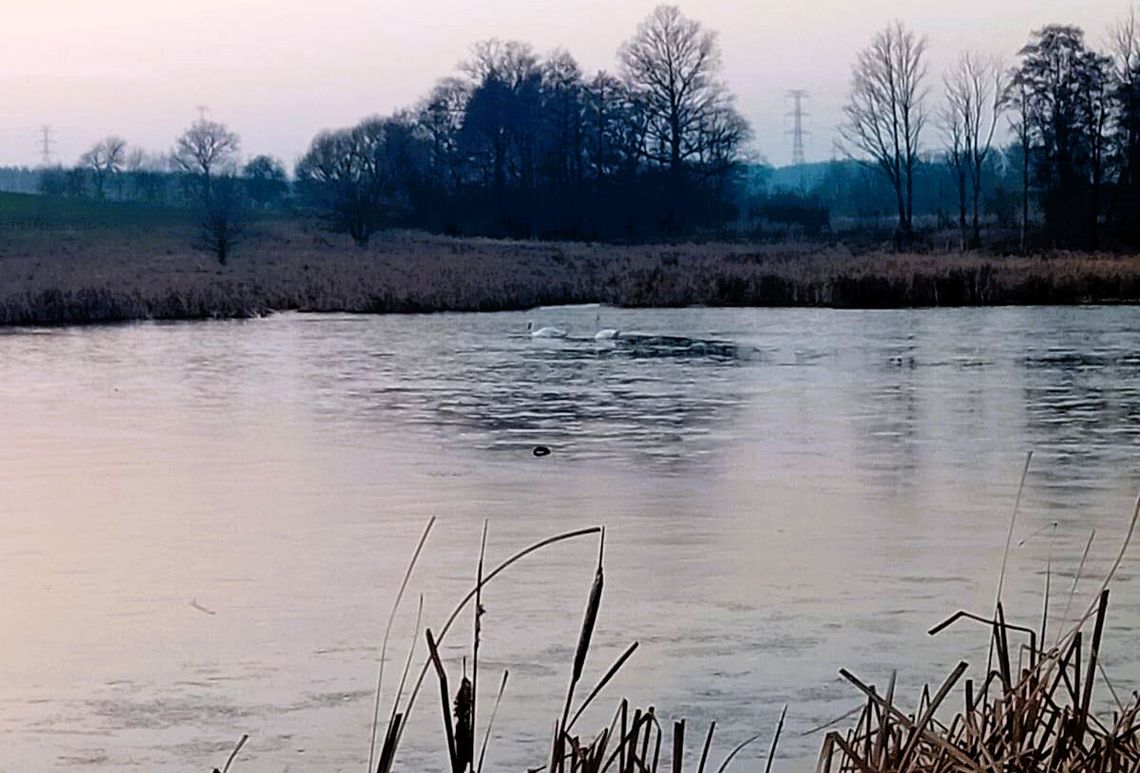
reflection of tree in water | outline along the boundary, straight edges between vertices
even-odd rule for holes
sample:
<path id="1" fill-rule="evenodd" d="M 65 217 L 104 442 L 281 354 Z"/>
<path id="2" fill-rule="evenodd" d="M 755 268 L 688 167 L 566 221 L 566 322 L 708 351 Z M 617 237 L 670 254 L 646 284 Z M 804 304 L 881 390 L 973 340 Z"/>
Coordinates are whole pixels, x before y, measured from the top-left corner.
<path id="1" fill-rule="evenodd" d="M 1118 468 L 1117 462 L 1129 464 L 1140 441 L 1140 356 L 1120 348 L 1095 348 L 1085 353 L 1071 349 L 1056 349 L 1041 353 L 1032 353 L 1025 358 L 1025 401 L 1027 408 L 1027 434 L 1036 445 L 1055 455 L 1057 464 L 1070 466 L 1077 479 L 1102 477 L 1105 469 Z"/>
<path id="2" fill-rule="evenodd" d="M 870 473 L 878 485 L 891 489 L 912 489 L 919 484 L 917 473 L 921 464 L 919 444 L 919 401 L 917 377 L 916 347 L 911 339 L 905 343 L 891 348 L 879 363 L 869 366 L 870 381 L 859 385 L 855 398 L 855 420 L 851 423 L 855 433 L 855 452 L 853 463 Z"/>

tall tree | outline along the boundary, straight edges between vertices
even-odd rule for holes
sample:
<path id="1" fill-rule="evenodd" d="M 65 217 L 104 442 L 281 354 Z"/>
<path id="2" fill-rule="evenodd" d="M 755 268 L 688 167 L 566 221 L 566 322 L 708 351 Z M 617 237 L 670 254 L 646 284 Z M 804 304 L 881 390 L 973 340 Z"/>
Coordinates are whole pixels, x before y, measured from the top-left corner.
<path id="1" fill-rule="evenodd" d="M 439 80 L 419 107 L 416 122 L 423 130 L 427 139 L 429 154 L 429 179 L 439 194 L 451 194 L 458 188 L 462 178 L 462 157 L 459 150 L 459 139 L 472 89 L 466 80 L 456 77 L 447 77 Z"/>
<path id="2" fill-rule="evenodd" d="M 723 114 L 734 110 L 728 93 L 718 77 L 722 62 L 714 31 L 705 29 L 698 21 L 686 18 L 675 5 L 661 5 L 656 8 L 619 51 L 621 70 L 634 98 L 640 102 L 646 121 L 646 130 L 642 152 L 649 161 L 666 166 L 677 183 L 686 171 L 686 163 L 708 152 L 712 139 L 711 128 L 728 120 Z"/>
<path id="3" fill-rule="evenodd" d="M 962 55 L 956 64 L 945 76 L 947 124 L 958 131 L 957 155 L 959 159 L 958 175 L 961 202 L 965 204 L 966 192 L 964 184 L 968 178 L 972 218 L 968 245 L 973 249 L 980 247 L 980 204 L 985 164 L 990 155 L 997 126 L 1006 107 L 1008 98 L 1005 68 L 996 58 L 969 52 Z M 956 155 L 952 144 L 951 155 Z"/>
<path id="4" fill-rule="evenodd" d="M 277 205 L 288 194 L 289 188 L 287 175 L 281 162 L 269 155 L 257 155 L 242 167 L 242 177 L 248 196 L 255 204 L 264 209 Z"/>
<path id="5" fill-rule="evenodd" d="M 176 168 L 192 177 L 199 183 L 202 197 L 209 198 L 212 178 L 222 169 L 230 172 L 240 150 L 240 137 L 221 123 L 200 118 L 184 131 L 176 140 L 172 158 Z"/>
<path id="6" fill-rule="evenodd" d="M 635 173 L 639 149 L 643 143 L 629 90 L 619 78 L 601 70 L 583 86 L 583 140 L 586 170 L 597 190 L 614 176 L 623 172 L 630 176 Z"/>
<path id="7" fill-rule="evenodd" d="M 946 144 L 946 162 L 955 180 L 958 208 L 958 222 L 962 247 L 966 244 L 968 201 L 968 177 L 966 155 L 966 129 L 963 114 L 966 110 L 959 97 L 951 86 L 947 75 L 946 82 L 946 103 L 941 112 L 941 125 Z"/>
<path id="8" fill-rule="evenodd" d="M 1113 213 L 1124 233 L 1133 242 L 1140 241 L 1140 30 L 1134 8 L 1110 28 L 1111 46 L 1115 72 L 1113 94 L 1113 158 L 1117 171 L 1117 191 Z"/>
<path id="9" fill-rule="evenodd" d="M 520 42 L 492 39 L 475 44 L 472 58 L 462 66 L 472 80 L 472 93 L 467 105 L 460 140 L 465 152 L 482 172 L 484 180 L 500 198 L 509 186 L 532 187 L 535 180 L 538 123 L 540 119 L 541 70 L 530 46 Z"/>
<path id="10" fill-rule="evenodd" d="M 80 164 L 89 171 L 96 195 L 100 200 L 105 198 L 107 181 L 122 171 L 127 158 L 127 141 L 117 136 L 109 136 L 96 143 L 80 157 Z"/>
<path id="11" fill-rule="evenodd" d="M 849 99 L 844 108 L 845 121 L 840 130 L 842 137 L 861 156 L 880 168 L 887 176 L 895 193 L 898 212 L 898 233 L 901 240 L 908 241 L 913 237 L 913 206 L 914 172 L 918 157 L 920 137 L 926 121 L 926 37 L 919 37 L 897 20 L 877 34 L 868 47 L 860 51 L 853 66 Z"/>
<path id="12" fill-rule="evenodd" d="M 1032 135 L 1030 127 L 1030 110 L 1029 87 L 1025 81 L 1014 77 L 1011 82 L 1009 91 L 1013 113 L 1010 123 L 1010 127 L 1016 137 L 1020 160 L 1021 213 L 1019 227 L 1020 252 L 1025 253 L 1028 247 L 1028 227 L 1030 204 L 1030 196 L 1032 145 Z"/>
<path id="13" fill-rule="evenodd" d="M 332 229 L 348 233 L 358 246 L 365 247 L 374 233 L 392 223 L 396 214 L 409 206 L 410 191 L 426 166 L 426 142 L 408 122 L 395 118 L 371 118 L 352 128 L 322 132 L 313 141 L 309 150 L 298 164 L 295 172 L 298 188 L 305 200 L 328 220 Z"/>
<path id="14" fill-rule="evenodd" d="M 581 70 L 572 55 L 558 49 L 541 63 L 541 107 L 543 122 L 541 129 L 541 141 L 544 172 L 554 184 L 561 186 L 580 183 L 583 178 L 584 87 Z"/>
<path id="15" fill-rule="evenodd" d="M 1030 41 L 1020 52 L 1021 62 L 1014 76 L 1014 84 L 1025 92 L 1025 124 L 1036 160 L 1035 169 L 1047 225 L 1055 242 L 1067 246 L 1095 244 L 1100 213 L 1100 195 L 1104 180 L 1111 85 L 1111 67 L 1108 58 L 1087 48 L 1082 30 L 1074 26 L 1050 25 L 1033 33 Z"/>
<path id="16" fill-rule="evenodd" d="M 187 128 L 176 140 L 172 158 L 174 166 L 185 174 L 192 184 L 201 213 L 199 225 L 199 243 L 214 254 L 221 264 L 225 264 L 240 234 L 244 229 L 244 190 L 237 178 L 236 162 L 240 147 L 240 138 L 223 124 L 201 118 Z"/>

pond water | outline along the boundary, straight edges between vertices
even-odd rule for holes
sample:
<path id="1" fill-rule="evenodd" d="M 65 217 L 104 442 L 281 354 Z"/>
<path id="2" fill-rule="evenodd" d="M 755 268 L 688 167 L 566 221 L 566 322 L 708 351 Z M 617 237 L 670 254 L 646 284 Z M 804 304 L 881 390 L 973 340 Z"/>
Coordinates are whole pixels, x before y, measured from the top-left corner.
<path id="1" fill-rule="evenodd" d="M 622 695 L 666 718 L 688 717 L 694 756 L 710 719 L 719 722 L 713 761 L 754 732 L 765 735 L 739 757 L 741 770 L 763 756 L 782 704 L 790 705 L 776 770 L 811 770 L 821 734 L 802 734 L 858 705 L 860 696 L 836 675 L 840 666 L 880 685 L 898 668 L 900 693 L 916 702 L 922 683 L 941 680 L 960 658 L 984 667 L 986 630 L 963 623 L 932 639 L 924 631 L 959 608 L 990 612 L 1025 453 L 1034 452 L 1010 554 L 1003 599 L 1012 618 L 1039 624 L 1047 562 L 1055 578 L 1051 616 L 1059 630 L 1083 546 L 1096 529 L 1088 566 L 1069 611 L 1084 610 L 1120 546 L 1140 479 L 1140 308 L 1092 307 L 912 311 L 544 309 L 518 313 L 381 317 L 281 315 L 259 320 L 0 332 L 0 769 L 206 770 L 220 765 L 241 733 L 252 736 L 233 771 L 363 771 L 367 760 L 378 645 L 401 576 L 428 518 L 438 518 L 394 630 L 384 703 L 393 695 L 422 594 L 424 626 L 435 629 L 474 580 L 481 530 L 488 522 L 488 566 L 542 537 L 581 526 L 606 525 L 606 589 L 582 690 L 588 690 L 630 641 L 641 645 L 579 729 L 600 729 Z M 479 684 L 481 728 L 504 669 L 511 671 L 487 755 L 487 771 L 540 765 L 562 702 L 598 547 L 589 536 L 538 552 L 486 586 Z M 1131 550 L 1114 585 L 1103 661 L 1119 692 L 1140 687 L 1136 627 L 1140 622 L 1140 561 Z M 405 736 L 397 770 L 445 769 L 437 685 L 430 676 Z M 597 326 L 735 343 L 735 348 L 613 347 L 592 341 Z M 465 616 L 441 646 L 455 686 L 469 648 L 472 622 Z M 571 340 L 532 340 L 527 321 L 570 327 Z"/>

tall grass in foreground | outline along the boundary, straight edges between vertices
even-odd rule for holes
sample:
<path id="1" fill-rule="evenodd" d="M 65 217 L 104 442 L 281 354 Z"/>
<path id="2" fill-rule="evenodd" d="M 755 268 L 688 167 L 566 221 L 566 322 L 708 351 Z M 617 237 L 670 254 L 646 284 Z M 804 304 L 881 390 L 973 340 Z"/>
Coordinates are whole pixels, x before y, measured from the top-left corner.
<path id="1" fill-rule="evenodd" d="M 832 730 L 824 736 L 816 773 L 1119 773 L 1140 771 L 1140 692 L 1122 698 L 1108 678 L 1100 657 L 1111 583 L 1122 563 L 1140 517 L 1139 496 L 1120 550 L 1089 607 L 1072 621 L 1069 616 L 1093 538 L 1087 543 L 1053 639 L 1049 639 L 1050 568 L 1046 572 L 1044 610 L 1037 628 L 1008 623 L 1001 596 L 1018 507 L 1032 455 L 1028 455 L 1012 516 L 993 614 L 987 617 L 960 610 L 928 632 L 933 636 L 962 619 L 981 623 L 990 630 L 991 651 L 983 680 L 965 679 L 961 709 L 950 711 L 947 701 L 969 667 L 963 660 L 935 690 L 925 686 L 913 711 L 904 709 L 896 702 L 894 672 L 884 693 L 841 668 L 840 673 L 866 700 L 854 710 L 803 735 L 817 733 L 857 715 L 854 726 L 844 732 Z M 604 591 L 604 529 L 592 527 L 561 533 L 528 546 L 487 571 L 485 564 L 487 533 L 485 525 L 473 585 L 439 627 L 424 630 L 425 654 L 417 674 L 413 669 L 422 615 L 421 599 L 412 643 L 386 721 L 381 721 L 384 670 L 392 625 L 433 527 L 436 519 L 429 520 L 403 577 L 381 642 L 367 773 L 392 773 L 405 727 L 429 672 L 435 672 L 442 726 L 441 743 L 451 773 L 482 773 L 497 712 L 509 679 L 505 670 L 498 680 L 498 691 L 482 727 L 478 727 L 477 695 L 483 588 L 518 562 L 553 545 L 588 537 L 598 538 L 598 559 L 568 676 L 568 688 L 559 712 L 552 712 L 552 734 L 547 756 L 527 773 L 724 773 L 741 750 L 767 733 L 757 733 L 728 751 L 716 767 L 710 761 L 717 722 L 711 722 L 704 734 L 696 767 L 684 768 L 688 731 L 684 719 L 663 728 L 654 707 L 638 708 L 621 698 L 608 724 L 594 735 L 582 734 L 577 723 L 639 647 L 633 640 L 583 698 L 580 687 Z M 469 674 L 466 658 L 457 682 L 439 657 L 440 644 L 471 604 L 472 623 Z M 1092 696 L 1098 676 L 1116 703 L 1110 718 L 1093 713 Z M 764 773 L 770 772 L 788 711 L 784 706 L 766 754 Z M 243 736 L 220 772 L 226 773 L 248 737 Z"/>
<path id="2" fill-rule="evenodd" d="M 604 590 L 604 529 L 593 527 L 555 535 L 523 549 L 489 571 L 485 571 L 486 525 L 483 534 L 473 589 L 463 597 L 436 633 L 430 627 L 425 630 L 426 656 L 418 674 L 407 693 L 415 642 L 406 662 L 385 728 L 381 732 L 379 715 L 383 674 L 391 625 L 434 522 L 433 518 L 427 525 L 405 573 L 382 642 L 368 766 L 368 773 L 391 773 L 404 730 L 429 670 L 433 670 L 438 684 L 443 743 L 451 773 L 481 773 L 499 704 L 510 676 L 504 671 L 478 747 L 477 707 L 483 588 L 516 562 L 553 544 L 594 535 L 598 540 L 598 559 L 569 672 L 568 688 L 559 713 L 552 723 L 552 737 L 546 762 L 529 770 L 553 773 L 656 773 L 664 763 L 672 773 L 682 773 L 686 726 L 682 719 L 672 725 L 671 758 L 662 759 L 663 738 L 666 734 L 653 707 L 638 709 L 621 699 L 608 726 L 594 736 L 581 735 L 575 725 L 639 647 L 635 640 L 627 647 L 583 698 L 579 693 Z M 473 623 L 469 674 L 465 662 L 456 689 L 452 690 L 454 674 L 449 674 L 439 654 L 440 644 L 470 603 Z M 705 736 L 697 773 L 714 770 L 708 766 L 716 723 L 712 723 Z M 730 751 L 715 770 L 722 773 L 739 751 L 762 736 L 758 733 Z M 782 714 L 767 756 L 770 767 L 784 721 Z"/>
<path id="3" fill-rule="evenodd" d="M 933 636 L 962 619 L 983 623 L 991 629 L 990 661 L 980 685 L 969 679 L 964 682 L 962 708 L 940 719 L 938 713 L 969 666 L 963 660 L 934 692 L 925 686 L 914 711 L 902 711 L 895 702 L 895 674 L 882 694 L 844 669 L 839 673 L 867 698 L 853 727 L 845 732 L 831 731 L 824 737 L 817 773 L 967 773 L 998 772 L 1119 773 L 1140 771 L 1140 692 L 1122 699 L 1105 673 L 1100 656 L 1111 582 L 1121 564 L 1140 517 L 1140 501 L 1138 497 L 1122 547 L 1089 608 L 1070 625 L 1067 616 L 1089 551 L 1086 545 L 1056 636 L 1049 644 L 1049 602 L 1051 574 L 1047 568 L 1044 609 L 1037 629 L 1007 622 L 1000 594 L 1005 571 L 1004 560 L 994 614 L 988 618 L 961 610 L 929 631 Z M 1092 712 L 1092 694 L 1098 673 L 1116 705 L 1111 717 L 1099 717 Z"/>

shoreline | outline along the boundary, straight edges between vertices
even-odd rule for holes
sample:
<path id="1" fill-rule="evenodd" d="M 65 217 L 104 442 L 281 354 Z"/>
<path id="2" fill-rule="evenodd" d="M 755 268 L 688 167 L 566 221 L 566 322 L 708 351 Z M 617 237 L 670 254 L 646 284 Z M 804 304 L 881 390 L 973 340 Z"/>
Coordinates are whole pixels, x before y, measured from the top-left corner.
<path id="1" fill-rule="evenodd" d="M 618 307 L 796 307 L 870 309 L 1048 305 L 1128 305 L 1140 303 L 1140 255 L 1052 253 L 1027 257 L 968 253 L 855 253 L 843 245 L 756 245 L 721 243 L 626 246 L 561 242 L 520 242 L 399 232 L 384 234 L 365 250 L 306 224 L 281 221 L 260 224 L 225 267 L 188 247 L 190 236 L 178 227 L 135 230 L 73 229 L 7 234 L 0 241 L 0 326 L 72 325 L 151 320 L 241 319 L 283 312 L 397 313 L 519 311 L 542 306 L 595 303 Z"/>

